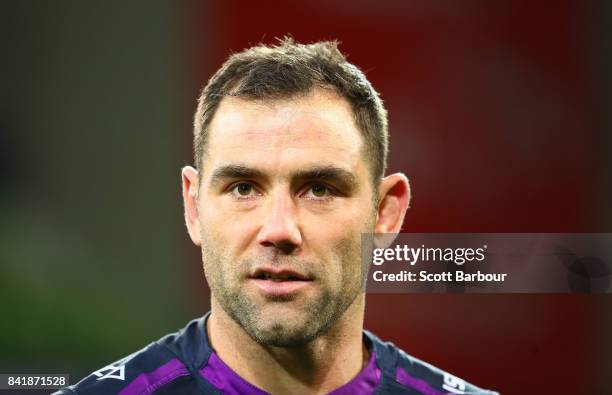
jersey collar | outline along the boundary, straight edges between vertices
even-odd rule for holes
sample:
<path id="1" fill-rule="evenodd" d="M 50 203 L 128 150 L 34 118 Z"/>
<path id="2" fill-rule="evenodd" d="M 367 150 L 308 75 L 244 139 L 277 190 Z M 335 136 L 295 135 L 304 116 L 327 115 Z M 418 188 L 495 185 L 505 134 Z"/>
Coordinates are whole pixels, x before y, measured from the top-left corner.
<path id="1" fill-rule="evenodd" d="M 200 321 L 201 325 L 198 325 L 201 332 L 199 337 L 203 340 L 205 350 L 208 357 L 203 365 L 199 370 L 199 374 L 208 382 L 224 394 L 233 395 L 243 394 L 260 395 L 268 395 L 268 393 L 256 387 L 242 378 L 220 359 L 211 347 L 206 332 L 206 321 L 211 313 L 209 311 Z M 381 381 L 382 374 L 378 365 L 376 351 L 371 338 L 364 332 L 364 341 L 370 352 L 370 357 L 366 365 L 359 374 L 346 384 L 329 393 L 331 395 L 373 394 Z"/>

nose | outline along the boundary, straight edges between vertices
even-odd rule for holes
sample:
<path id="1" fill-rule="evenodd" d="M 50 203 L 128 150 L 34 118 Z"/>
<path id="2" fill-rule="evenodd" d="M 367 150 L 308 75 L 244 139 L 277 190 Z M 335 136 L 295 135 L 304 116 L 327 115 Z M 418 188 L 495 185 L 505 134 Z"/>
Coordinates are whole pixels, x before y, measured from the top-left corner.
<path id="1" fill-rule="evenodd" d="M 302 245 L 302 238 L 297 219 L 297 208 L 290 194 L 279 193 L 273 196 L 268 206 L 262 226 L 257 236 L 257 241 L 260 245 L 268 247 L 274 246 L 287 254 L 291 253 Z"/>

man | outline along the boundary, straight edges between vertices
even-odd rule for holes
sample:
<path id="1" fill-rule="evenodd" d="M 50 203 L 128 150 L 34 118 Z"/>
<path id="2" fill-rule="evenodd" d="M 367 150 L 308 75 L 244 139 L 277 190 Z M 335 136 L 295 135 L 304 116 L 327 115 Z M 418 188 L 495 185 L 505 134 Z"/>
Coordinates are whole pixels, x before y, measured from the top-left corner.
<path id="1" fill-rule="evenodd" d="M 201 248 L 205 276 L 211 288 L 211 312 L 175 334 L 169 335 L 128 357 L 93 373 L 63 394 L 206 394 L 210 393 L 289 394 L 397 394 L 488 393 L 415 358 L 363 330 L 365 301 L 364 284 L 368 266 L 361 263 L 361 235 L 399 233 L 410 198 L 409 184 L 403 173 L 384 176 L 387 148 L 387 116 L 381 100 L 361 71 L 347 61 L 332 41 L 302 45 L 285 38 L 276 46 L 257 46 L 231 56 L 203 90 L 195 118 L 195 168 L 185 167 L 182 171 L 183 196 L 187 229 L 193 242 Z"/>

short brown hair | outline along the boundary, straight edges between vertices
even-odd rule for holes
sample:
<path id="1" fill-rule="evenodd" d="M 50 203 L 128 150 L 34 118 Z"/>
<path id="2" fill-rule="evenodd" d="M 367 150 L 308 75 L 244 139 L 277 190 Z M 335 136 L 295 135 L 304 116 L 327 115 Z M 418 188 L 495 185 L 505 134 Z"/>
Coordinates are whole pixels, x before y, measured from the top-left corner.
<path id="1" fill-rule="evenodd" d="M 338 50 L 338 41 L 326 41 L 309 44 L 296 43 L 293 39 L 286 37 L 279 40 L 279 44 L 270 46 L 261 44 L 231 55 L 223 65 L 211 78 L 199 97 L 194 123 L 194 153 L 195 165 L 200 173 L 210 124 L 220 103 L 225 96 L 230 96 L 256 100 L 277 99 L 289 98 L 296 95 L 308 93 L 317 87 L 334 89 L 351 104 L 356 123 L 364 138 L 365 153 L 369 158 L 372 178 L 375 187 L 385 172 L 388 146 L 388 130 L 387 113 L 379 96 L 365 76 L 357 67 L 347 61 L 346 57 Z"/>

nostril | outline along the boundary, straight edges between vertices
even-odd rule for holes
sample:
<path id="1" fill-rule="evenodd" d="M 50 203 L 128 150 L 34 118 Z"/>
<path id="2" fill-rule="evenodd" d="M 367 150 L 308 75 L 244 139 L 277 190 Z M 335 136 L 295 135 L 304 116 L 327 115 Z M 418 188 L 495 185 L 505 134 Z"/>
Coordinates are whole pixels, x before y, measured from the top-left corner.
<path id="1" fill-rule="evenodd" d="M 291 254 L 298 246 L 295 244 L 291 242 L 287 241 L 287 242 L 276 243 L 276 248 L 280 249 L 283 253 L 287 254 Z"/>
<path id="2" fill-rule="evenodd" d="M 264 241 L 260 242 L 261 245 L 265 247 L 274 247 L 274 243 L 273 243 L 269 241 Z"/>
<path id="3" fill-rule="evenodd" d="M 286 240 L 275 242 L 268 240 L 263 240 L 265 241 L 260 241 L 260 245 L 264 246 L 265 247 L 274 247 L 276 248 L 285 254 L 290 254 L 294 252 L 298 247 L 298 245 L 293 242 L 289 240 Z"/>

